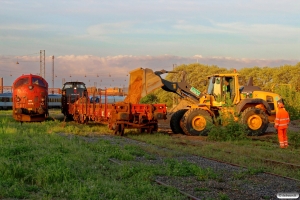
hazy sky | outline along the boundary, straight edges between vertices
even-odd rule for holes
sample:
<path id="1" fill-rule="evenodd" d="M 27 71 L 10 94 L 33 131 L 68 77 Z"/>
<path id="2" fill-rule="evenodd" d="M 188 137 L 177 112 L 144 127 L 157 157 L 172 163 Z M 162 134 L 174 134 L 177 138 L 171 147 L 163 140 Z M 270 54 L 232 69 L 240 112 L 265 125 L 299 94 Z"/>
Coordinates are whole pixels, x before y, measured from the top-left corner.
<path id="1" fill-rule="evenodd" d="M 55 87 L 61 87 L 62 79 L 84 81 L 89 87 L 97 83 L 97 87 L 127 86 L 128 72 L 138 67 L 171 70 L 173 65 L 199 63 L 229 68 L 240 68 L 258 66 L 279 66 L 285 64 L 295 64 L 300 61 L 300 11 L 300 0 L 294 0 L 226 0 L 126 0 L 112 0 L 108 1 L 100 0 L 52 0 L 48 1 L 26 0 L 0 0 L 0 77 L 4 77 L 4 85 L 11 85 L 14 79 L 24 73 L 39 74 L 40 66 L 40 50 L 45 50 L 46 56 L 46 78 L 51 88 L 52 84 L 52 55 L 54 55 L 55 79 Z"/>

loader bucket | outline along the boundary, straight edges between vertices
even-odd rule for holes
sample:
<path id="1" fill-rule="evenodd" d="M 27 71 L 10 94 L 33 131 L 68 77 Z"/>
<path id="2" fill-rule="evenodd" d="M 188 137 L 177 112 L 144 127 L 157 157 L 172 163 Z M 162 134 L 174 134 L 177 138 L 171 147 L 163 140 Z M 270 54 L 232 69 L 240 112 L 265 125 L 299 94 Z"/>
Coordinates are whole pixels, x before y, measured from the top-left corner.
<path id="1" fill-rule="evenodd" d="M 153 70 L 147 68 L 143 69 L 144 68 L 139 68 L 130 72 L 130 78 L 129 83 L 128 96 L 126 97 L 125 102 L 132 103 L 139 103 L 139 100 L 154 90 L 163 86 L 161 79 L 158 75 L 154 74 Z"/>

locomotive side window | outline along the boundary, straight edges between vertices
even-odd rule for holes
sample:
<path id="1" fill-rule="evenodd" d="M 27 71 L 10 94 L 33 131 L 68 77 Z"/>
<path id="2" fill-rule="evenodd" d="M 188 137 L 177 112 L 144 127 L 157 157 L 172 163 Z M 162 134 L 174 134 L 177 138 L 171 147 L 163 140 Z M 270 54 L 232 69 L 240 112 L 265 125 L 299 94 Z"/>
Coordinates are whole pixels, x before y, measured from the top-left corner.
<path id="1" fill-rule="evenodd" d="M 23 78 L 19 79 L 14 85 L 14 89 L 15 88 L 19 87 L 25 84 L 29 84 L 29 78 Z"/>
<path id="2" fill-rule="evenodd" d="M 33 77 L 32 80 L 32 84 L 34 84 L 44 87 L 46 87 L 46 85 L 42 79 L 35 77 Z"/>

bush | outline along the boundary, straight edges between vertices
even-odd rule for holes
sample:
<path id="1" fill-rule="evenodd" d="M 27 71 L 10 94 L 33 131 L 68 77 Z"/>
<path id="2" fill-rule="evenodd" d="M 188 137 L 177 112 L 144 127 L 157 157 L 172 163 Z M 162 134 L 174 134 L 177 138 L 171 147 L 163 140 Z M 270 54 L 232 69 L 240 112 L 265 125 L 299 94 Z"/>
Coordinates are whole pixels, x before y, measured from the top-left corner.
<path id="1" fill-rule="evenodd" d="M 300 147 L 300 133 L 299 133 L 292 131 L 288 131 L 288 138 L 289 142 L 293 147 L 298 148 Z"/>
<path id="2" fill-rule="evenodd" d="M 221 126 L 213 126 L 209 127 L 210 130 L 208 134 L 208 140 L 217 141 L 227 141 L 242 140 L 247 138 L 247 136 L 246 125 L 240 123 L 233 120 L 233 118 L 231 119 L 227 119 L 226 121 L 226 125 L 219 127 Z M 225 121 L 221 119 L 220 121 Z"/>
<path id="3" fill-rule="evenodd" d="M 295 89 L 287 87 L 279 87 L 274 91 L 277 93 L 281 95 L 284 100 L 286 110 L 289 112 L 291 120 L 293 120 L 300 119 L 300 103 L 299 105 L 300 99 L 300 93 L 295 90 Z"/>

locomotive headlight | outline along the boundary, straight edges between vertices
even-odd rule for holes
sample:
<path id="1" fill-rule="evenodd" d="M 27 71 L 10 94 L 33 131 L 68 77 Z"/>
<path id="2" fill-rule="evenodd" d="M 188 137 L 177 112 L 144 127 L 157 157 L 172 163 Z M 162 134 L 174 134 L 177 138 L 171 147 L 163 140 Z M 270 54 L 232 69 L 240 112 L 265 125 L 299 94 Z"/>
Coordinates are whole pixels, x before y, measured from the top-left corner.
<path id="1" fill-rule="evenodd" d="M 40 100 L 43 102 L 46 100 L 43 98 Z"/>
<path id="2" fill-rule="evenodd" d="M 30 85 L 27 87 L 31 90 L 34 88 L 32 87 L 34 86 Z"/>

